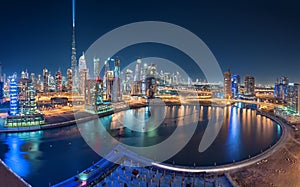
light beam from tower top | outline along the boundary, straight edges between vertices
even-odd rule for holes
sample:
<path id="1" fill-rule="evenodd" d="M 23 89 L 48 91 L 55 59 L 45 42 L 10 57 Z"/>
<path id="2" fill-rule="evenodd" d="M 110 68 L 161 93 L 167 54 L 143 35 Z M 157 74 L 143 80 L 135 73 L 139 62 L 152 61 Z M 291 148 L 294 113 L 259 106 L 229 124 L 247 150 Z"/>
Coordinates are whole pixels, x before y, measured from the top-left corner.
<path id="1" fill-rule="evenodd" d="M 73 27 L 75 27 L 75 0 L 72 0 L 72 15 Z"/>

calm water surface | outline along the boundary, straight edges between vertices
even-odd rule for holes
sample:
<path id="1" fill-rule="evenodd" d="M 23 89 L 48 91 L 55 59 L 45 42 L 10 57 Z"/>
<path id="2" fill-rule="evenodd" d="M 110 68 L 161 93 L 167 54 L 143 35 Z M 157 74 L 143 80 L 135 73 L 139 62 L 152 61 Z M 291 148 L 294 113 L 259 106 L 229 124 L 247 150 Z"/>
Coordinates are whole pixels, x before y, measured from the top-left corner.
<path id="1" fill-rule="evenodd" d="M 82 124 L 81 123 L 80 127 L 84 133 L 91 133 L 90 139 L 95 142 L 93 145 L 95 149 L 101 149 L 101 142 L 97 142 L 97 138 L 104 132 L 99 132 L 99 125 L 104 125 L 111 135 L 121 142 L 128 145 L 135 146 L 150 146 L 162 142 L 172 134 L 176 128 L 187 125 L 193 121 L 197 121 L 197 127 L 195 132 L 186 147 L 165 162 L 181 165 L 211 166 L 215 163 L 218 165 L 230 163 L 234 160 L 239 161 L 258 154 L 277 142 L 281 135 L 281 130 L 279 126 L 271 120 L 265 117 L 258 115 L 253 110 L 234 107 L 226 107 L 222 109 L 215 107 L 200 107 L 174 106 L 172 107 L 161 107 L 154 110 L 150 108 L 143 108 L 126 111 Z M 43 131 L 16 133 L 0 134 L 0 158 L 14 171 L 34 186 L 48 186 L 49 183 L 54 184 L 72 176 L 90 166 L 94 162 L 102 158 L 90 148 L 82 137 L 76 125 L 74 126 Z M 217 114 L 221 111 L 224 116 L 221 129 L 217 137 L 210 147 L 203 153 L 198 153 L 198 147 L 208 123 L 208 121 L 213 114 Z M 154 118 L 163 119 L 160 125 L 156 124 L 142 123 L 151 117 Z M 140 119 L 131 123 L 133 118 Z M 126 127 L 120 121 L 125 121 Z M 179 135 L 177 141 L 181 140 Z M 137 130 L 139 127 L 141 131 Z"/>

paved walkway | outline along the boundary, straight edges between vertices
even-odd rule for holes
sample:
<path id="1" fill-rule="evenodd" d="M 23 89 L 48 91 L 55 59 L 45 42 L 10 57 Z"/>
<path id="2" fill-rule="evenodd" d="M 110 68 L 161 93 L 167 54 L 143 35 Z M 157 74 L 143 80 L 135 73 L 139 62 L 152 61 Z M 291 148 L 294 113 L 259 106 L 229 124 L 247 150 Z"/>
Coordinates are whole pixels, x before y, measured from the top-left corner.
<path id="1" fill-rule="evenodd" d="M 0 186 L 7 187 L 23 187 L 30 186 L 29 184 L 24 181 L 24 180 L 19 177 L 11 170 L 7 167 L 1 159 L 0 160 Z"/>

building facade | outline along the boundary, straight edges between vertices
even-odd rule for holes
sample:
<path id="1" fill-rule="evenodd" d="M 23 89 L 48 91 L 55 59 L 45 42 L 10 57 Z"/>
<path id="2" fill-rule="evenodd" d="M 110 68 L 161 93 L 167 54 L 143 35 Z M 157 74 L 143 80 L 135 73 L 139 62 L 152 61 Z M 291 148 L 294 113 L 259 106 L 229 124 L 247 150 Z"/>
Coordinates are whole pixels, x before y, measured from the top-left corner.
<path id="1" fill-rule="evenodd" d="M 232 96 L 232 83 L 231 78 L 232 74 L 229 69 L 227 72 L 224 72 L 224 98 L 226 99 L 230 99 Z"/>
<path id="2" fill-rule="evenodd" d="M 244 91 L 244 96 L 249 97 L 254 97 L 255 95 L 255 78 L 252 76 L 245 76 L 245 80 L 244 82 L 245 86 Z"/>

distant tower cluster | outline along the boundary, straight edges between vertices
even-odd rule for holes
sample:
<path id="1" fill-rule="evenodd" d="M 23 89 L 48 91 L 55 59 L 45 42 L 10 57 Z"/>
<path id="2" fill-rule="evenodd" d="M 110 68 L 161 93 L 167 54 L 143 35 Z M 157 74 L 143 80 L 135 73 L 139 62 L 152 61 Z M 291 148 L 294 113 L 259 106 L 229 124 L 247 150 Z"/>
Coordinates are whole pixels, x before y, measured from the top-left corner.
<path id="1" fill-rule="evenodd" d="M 144 95 L 148 97 L 149 98 L 153 98 L 157 90 L 157 85 L 158 77 L 157 68 L 155 64 L 151 64 L 149 65 L 145 63 L 142 69 L 142 63 L 141 59 L 137 59 L 135 67 L 135 72 L 134 77 L 131 88 L 131 95 L 134 96 L 140 96 Z"/>
<path id="2" fill-rule="evenodd" d="M 118 59 L 112 59 L 110 58 L 106 60 L 104 64 L 105 69 L 104 80 L 104 91 L 105 89 L 104 98 L 105 100 L 114 102 L 118 102 L 122 100 L 121 78 L 120 60 Z M 114 62 L 114 67 L 113 71 L 110 70 L 109 63 L 110 61 Z"/>

